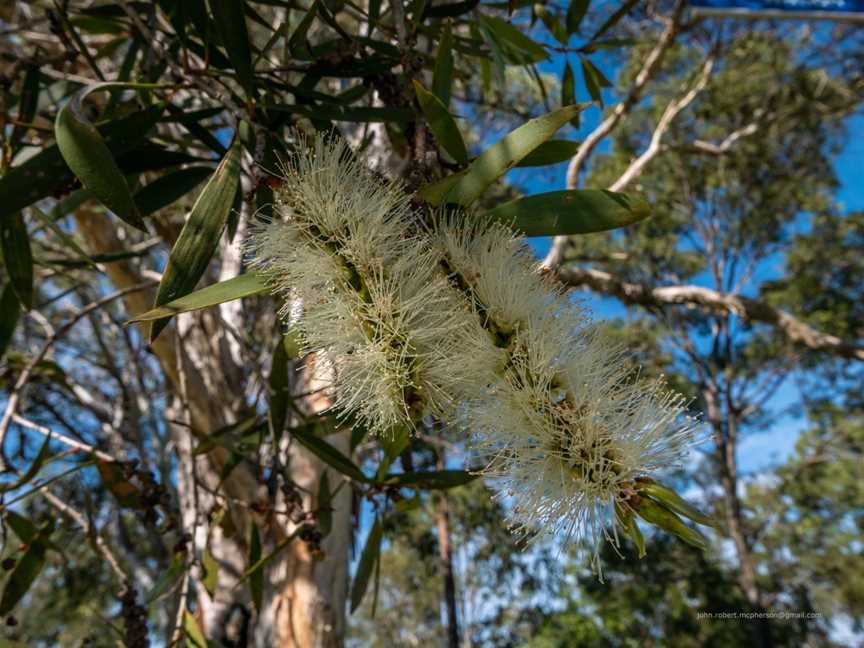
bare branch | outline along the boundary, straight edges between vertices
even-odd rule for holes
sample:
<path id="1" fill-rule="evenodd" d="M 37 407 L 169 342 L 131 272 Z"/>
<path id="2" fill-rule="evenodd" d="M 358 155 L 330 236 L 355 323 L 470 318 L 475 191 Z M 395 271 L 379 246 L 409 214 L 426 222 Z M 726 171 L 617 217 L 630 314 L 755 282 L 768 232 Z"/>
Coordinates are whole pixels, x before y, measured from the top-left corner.
<path id="1" fill-rule="evenodd" d="M 844 358 L 864 361 L 864 347 L 843 340 L 833 335 L 821 332 L 789 313 L 759 300 L 735 294 L 724 293 L 708 288 L 692 285 L 653 287 L 623 281 L 609 273 L 589 268 L 567 267 L 558 270 L 557 275 L 562 282 L 572 287 L 585 287 L 599 293 L 616 297 L 629 304 L 635 304 L 651 308 L 658 308 L 670 305 L 681 305 L 691 308 L 699 308 L 714 312 L 733 314 L 745 321 L 765 323 L 774 326 L 792 343 L 799 344 L 813 350 L 829 353 Z"/>
<path id="2" fill-rule="evenodd" d="M 6 461 L 2 450 L 5 438 L 11 421 L 16 412 L 21 392 L 28 382 L 34 370 L 55 343 L 69 332 L 74 325 L 90 313 L 125 295 L 152 287 L 156 283 L 148 281 L 130 286 L 114 292 L 86 306 L 80 310 L 50 336 L 41 348 L 25 367 L 19 376 L 9 395 L 3 416 L 0 420 L 0 470 L 6 469 Z"/>
<path id="3" fill-rule="evenodd" d="M 622 175 L 608 188 L 612 191 L 621 191 L 640 174 L 646 165 L 660 152 L 662 138 L 668 130 L 676 116 L 693 101 L 706 86 L 716 59 L 712 56 L 708 56 L 705 61 L 700 71 L 698 79 L 688 92 L 679 99 L 670 103 L 664 111 L 652 135 L 649 145 L 641 155 L 634 159 Z"/>

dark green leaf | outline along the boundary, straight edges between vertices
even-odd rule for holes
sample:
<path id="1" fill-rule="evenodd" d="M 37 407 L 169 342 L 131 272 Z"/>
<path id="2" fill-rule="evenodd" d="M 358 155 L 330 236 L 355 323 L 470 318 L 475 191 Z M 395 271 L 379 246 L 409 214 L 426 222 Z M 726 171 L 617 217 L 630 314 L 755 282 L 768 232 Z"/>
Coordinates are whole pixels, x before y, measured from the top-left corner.
<path id="1" fill-rule="evenodd" d="M 232 449 L 244 443 L 244 439 L 253 437 L 257 439 L 260 435 L 259 431 L 262 425 L 262 419 L 256 414 L 239 420 L 204 436 L 203 440 L 193 449 L 192 454 L 197 456 L 208 452 L 217 447 Z"/>
<path id="2" fill-rule="evenodd" d="M 109 148 L 98 131 L 85 115 L 83 109 L 83 101 L 91 92 L 113 88 L 140 87 L 148 88 L 159 87 L 148 84 L 100 83 L 84 87 L 78 92 L 58 111 L 55 123 L 55 134 L 58 148 L 68 166 L 88 189 L 120 218 L 136 228 L 146 232 L 146 228 L 133 199 L 128 185 Z"/>
<path id="3" fill-rule="evenodd" d="M 314 0 L 296 28 L 288 40 L 288 45 L 291 52 L 295 57 L 302 57 L 308 54 L 307 34 L 318 11 L 318 6 L 319 0 Z"/>
<path id="4" fill-rule="evenodd" d="M 212 167 L 198 166 L 192 166 L 174 171 L 160 177 L 138 190 L 134 195 L 134 199 L 142 217 L 149 215 L 170 204 L 182 197 L 191 191 L 213 173 Z"/>
<path id="5" fill-rule="evenodd" d="M 268 379 L 270 392 L 268 415 L 270 429 L 274 442 L 278 443 L 282 438 L 287 418 L 288 409 L 291 399 L 289 375 L 289 361 L 283 338 L 279 337 L 272 357 L 270 374 Z"/>
<path id="6" fill-rule="evenodd" d="M 595 73 L 596 68 L 593 65 L 587 58 L 581 56 L 581 63 L 584 81 L 589 95 L 593 101 L 603 105 L 602 96 L 598 77 Z"/>
<path id="7" fill-rule="evenodd" d="M 634 508 L 637 514 L 646 521 L 666 531 L 675 535 L 687 543 L 704 551 L 708 545 L 704 537 L 697 531 L 686 525 L 676 514 L 649 498 L 641 498 Z"/>
<path id="8" fill-rule="evenodd" d="M 453 62 L 453 56 L 452 27 L 450 21 L 446 21 L 444 25 L 438 45 L 438 51 L 433 71 L 432 92 L 435 96 L 439 98 L 445 107 L 449 106 L 452 82 Z"/>
<path id="9" fill-rule="evenodd" d="M 538 3 L 535 7 L 535 13 L 542 21 L 546 27 L 556 40 L 562 45 L 566 46 L 569 38 L 568 32 L 555 15 L 544 6 Z"/>
<path id="10" fill-rule="evenodd" d="M 443 471 L 414 472 L 389 475 L 383 480 L 386 484 L 395 486 L 428 489 L 448 489 L 466 484 L 476 479 L 477 475 L 463 470 L 441 470 Z"/>
<path id="11" fill-rule="evenodd" d="M 467 205 L 474 201 L 492 184 L 549 138 L 566 123 L 582 110 L 583 106 L 574 105 L 564 107 L 531 120 L 513 131 L 490 147 L 471 163 L 465 171 L 423 188 L 419 193 L 420 197 L 434 205 L 445 203 Z"/>
<path id="12" fill-rule="evenodd" d="M 9 344 L 11 343 L 20 314 L 20 304 L 11 283 L 7 283 L 3 288 L 0 298 L 0 360 L 3 357 Z"/>
<path id="13" fill-rule="evenodd" d="M 358 564 L 351 588 L 350 597 L 350 610 L 352 614 L 359 606 L 368 586 L 368 582 L 380 555 L 382 532 L 381 520 L 377 518 L 368 536 Z"/>
<path id="14" fill-rule="evenodd" d="M 577 33 L 590 4 L 590 0 L 571 0 L 568 9 L 566 19 L 567 30 L 569 34 Z"/>
<path id="15" fill-rule="evenodd" d="M 2 251 L 4 264 L 12 287 L 20 303 L 28 310 L 33 307 L 33 263 L 29 237 L 22 214 L 18 212 L 15 216 L 0 219 L 0 247 Z"/>
<path id="16" fill-rule="evenodd" d="M 22 85 L 21 92 L 18 103 L 17 122 L 12 131 L 10 138 L 10 145 L 14 151 L 27 129 L 26 125 L 31 123 L 34 119 L 38 106 L 38 102 L 40 87 L 40 72 L 37 65 L 30 65 L 27 69 Z"/>
<path id="17" fill-rule="evenodd" d="M 244 9 L 245 2 L 241 0 L 210 0 L 210 6 L 223 45 L 240 82 L 249 97 L 253 96 L 254 92 L 255 78 L 252 63 L 250 44 Z"/>
<path id="18" fill-rule="evenodd" d="M 462 136 L 454 120 L 441 100 L 423 88 L 421 84 L 415 80 L 414 85 L 415 91 L 422 110 L 430 128 L 435 135 L 442 148 L 457 162 L 462 165 L 467 164 L 468 160 L 468 154 Z"/>
<path id="19" fill-rule="evenodd" d="M 86 264 L 96 269 L 96 263 L 77 243 L 72 236 L 67 233 L 49 216 L 34 206 L 30 208 L 30 213 L 34 216 L 46 227 L 53 232 L 64 245 L 74 252 L 76 256 Z M 42 259 L 43 263 L 46 260 Z"/>
<path id="20" fill-rule="evenodd" d="M 503 223 L 528 236 L 549 236 L 571 234 L 584 234 L 623 227 L 648 217 L 651 213 L 651 208 L 640 195 L 619 193 L 603 190 L 570 190 L 550 192 L 521 198 L 503 204 L 485 213 L 488 217 Z"/>
<path id="21" fill-rule="evenodd" d="M 18 514 L 11 510 L 5 510 L 3 514 L 4 521 L 14 532 L 23 543 L 28 544 L 34 541 L 39 533 L 39 529 L 28 519 Z"/>
<path id="22" fill-rule="evenodd" d="M 671 489 L 656 482 L 646 482 L 640 481 L 638 484 L 638 492 L 648 496 L 655 500 L 663 506 L 700 524 L 708 526 L 715 526 L 716 524 L 714 519 L 700 512 L 699 510 L 692 506 Z"/>
<path id="23" fill-rule="evenodd" d="M 357 481 L 367 483 L 371 481 L 350 458 L 328 443 L 308 430 L 298 428 L 291 431 L 292 437 L 324 462 L 339 472 Z"/>
<path id="24" fill-rule="evenodd" d="M 27 548 L 23 555 L 18 559 L 6 582 L 0 603 L 0 616 L 6 616 L 26 593 L 41 571 L 45 564 L 46 544 L 38 536 Z"/>
<path id="25" fill-rule="evenodd" d="M 253 273 L 248 273 L 203 288 L 132 318 L 128 323 L 156 320 L 181 313 L 202 309 L 237 299 L 266 292 L 270 289 L 263 277 Z"/>
<path id="26" fill-rule="evenodd" d="M 498 47 L 502 55 L 508 62 L 518 65 L 527 65 L 548 59 L 548 53 L 544 47 L 527 36 L 521 30 L 505 20 L 490 15 L 482 14 L 479 17 L 479 24 L 485 36 Z"/>
<path id="27" fill-rule="evenodd" d="M 200 194 L 171 252 L 161 280 L 154 307 L 163 306 L 189 294 L 203 275 L 218 245 L 219 239 L 224 231 L 237 187 L 242 149 L 238 139 L 226 155 Z M 150 342 L 154 340 L 168 323 L 170 318 L 153 321 L 150 332 Z"/>
<path id="28" fill-rule="evenodd" d="M 283 111 L 302 115 L 312 119 L 323 119 L 337 121 L 343 121 L 367 123 L 384 122 L 406 122 L 413 121 L 415 117 L 414 112 L 407 108 L 371 106 L 349 107 L 334 104 L 330 105 L 320 104 L 312 106 L 308 105 L 284 104 L 269 104 L 264 107 L 268 110 Z"/>
<path id="29" fill-rule="evenodd" d="M 563 106 L 575 104 L 576 100 L 575 89 L 575 77 L 569 62 L 566 61 L 562 79 L 562 98 L 561 102 Z M 580 124 L 580 115 L 578 114 L 570 121 L 574 127 L 578 128 Z"/>
<path id="30" fill-rule="evenodd" d="M 540 145 L 533 151 L 522 159 L 516 166 L 519 167 L 532 167 L 552 165 L 566 161 L 573 157 L 579 149 L 580 142 L 567 140 L 550 140 Z"/>
<path id="31" fill-rule="evenodd" d="M 393 430 L 389 435 L 382 435 L 381 440 L 381 444 L 384 450 L 384 456 L 377 470 L 377 480 L 385 479 L 387 471 L 393 462 L 410 444 L 411 435 L 408 427 L 403 425 Z"/>
<path id="32" fill-rule="evenodd" d="M 75 177 L 64 161 L 57 146 L 53 145 L 45 148 L 25 162 L 9 170 L 0 180 L 0 220 L 37 201 L 59 191 L 67 191 L 74 182 Z M 99 126 L 98 130 L 104 136 L 106 145 L 117 156 L 135 147 L 159 119 L 163 111 L 163 106 L 154 106 L 143 111 L 139 111 L 121 119 Z"/>
<path id="33" fill-rule="evenodd" d="M 171 590 L 185 570 L 186 564 L 186 554 L 183 552 L 175 552 L 168 569 L 163 572 L 153 587 L 147 594 L 144 601 L 149 605 L 155 602 Z"/>
<path id="34" fill-rule="evenodd" d="M 617 519 L 621 525 L 626 535 L 632 539 L 636 545 L 639 559 L 643 558 L 646 554 L 646 547 L 644 538 L 639 528 L 632 510 L 626 510 L 620 505 L 616 503 L 615 507 Z"/>
<path id="35" fill-rule="evenodd" d="M 639 0 L 625 0 L 620 8 L 614 12 L 592 36 L 589 40 L 594 42 L 620 21 L 623 17 L 629 13 L 632 8 L 636 6 Z"/>
<path id="36" fill-rule="evenodd" d="M 27 471 L 14 482 L 6 484 L 0 484 L 0 493 L 17 489 L 31 481 L 50 457 L 49 450 L 50 437 L 46 437 L 37 455 Z"/>
<path id="37" fill-rule="evenodd" d="M 251 597 L 256 611 L 260 612 L 262 607 L 263 591 L 263 570 L 259 569 L 249 574 L 249 584 Z M 250 566 L 256 565 L 261 558 L 261 545 L 259 533 L 257 525 L 253 521 L 252 525 L 249 551 L 248 562 Z"/>

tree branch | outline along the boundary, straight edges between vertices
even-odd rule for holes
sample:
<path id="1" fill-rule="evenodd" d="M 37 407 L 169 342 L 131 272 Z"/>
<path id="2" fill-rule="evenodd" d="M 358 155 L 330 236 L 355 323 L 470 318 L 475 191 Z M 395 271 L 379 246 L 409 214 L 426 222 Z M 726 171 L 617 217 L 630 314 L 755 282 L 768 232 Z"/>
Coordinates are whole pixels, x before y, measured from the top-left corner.
<path id="1" fill-rule="evenodd" d="M 650 308 L 660 308 L 670 305 L 681 305 L 691 308 L 699 308 L 714 312 L 733 314 L 745 321 L 766 323 L 774 327 L 792 343 L 799 344 L 813 350 L 832 354 L 844 358 L 864 361 L 864 347 L 843 340 L 833 335 L 821 332 L 789 313 L 759 300 L 734 294 L 724 293 L 708 288 L 692 285 L 654 287 L 627 282 L 606 272 L 588 268 L 570 267 L 558 270 L 557 277 L 565 284 L 572 287 L 584 287 L 596 292 L 615 297 L 628 304 L 635 304 Z"/>

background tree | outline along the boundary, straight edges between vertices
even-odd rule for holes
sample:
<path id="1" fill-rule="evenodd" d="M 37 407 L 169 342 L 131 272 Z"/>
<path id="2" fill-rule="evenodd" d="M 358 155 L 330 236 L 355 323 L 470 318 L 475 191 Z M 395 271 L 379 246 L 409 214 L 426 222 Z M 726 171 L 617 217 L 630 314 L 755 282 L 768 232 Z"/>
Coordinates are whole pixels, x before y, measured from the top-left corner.
<path id="1" fill-rule="evenodd" d="M 807 257 L 817 244 L 836 252 L 861 233 L 835 224 L 827 156 L 841 120 L 860 100 L 860 36 L 849 30 L 785 33 L 761 24 L 733 28 L 690 20 L 684 2 L 531 4 L 166 2 L 47 2 L 7 4 L 2 10 L 0 236 L 4 261 L 0 330 L 5 398 L 0 428 L 2 454 L 6 636 L 36 644 L 145 645 L 147 633 L 169 644 L 206 638 L 210 645 L 336 646 L 344 641 L 346 608 L 358 608 L 357 642 L 428 642 L 514 645 L 527 640 L 613 642 L 632 631 L 611 603 L 598 618 L 586 616 L 593 585 L 573 597 L 560 592 L 572 579 L 559 558 L 515 547 L 478 482 L 468 485 L 458 445 L 433 428 L 426 437 L 374 439 L 324 413 L 330 402 L 277 322 L 272 302 L 246 267 L 239 247 L 254 211 L 272 211 L 272 174 L 292 145 L 291 130 L 335 130 L 375 159 L 380 173 L 404 178 L 411 191 L 463 169 L 495 139 L 539 115 L 579 98 L 615 100 L 583 142 L 549 141 L 515 165 L 571 161 L 567 188 L 573 190 L 605 136 L 615 132 L 615 149 L 591 168 L 587 186 L 643 189 L 657 206 L 655 219 L 618 236 L 555 240 L 544 265 L 565 281 L 644 307 L 647 315 L 619 331 L 652 371 L 665 369 L 707 407 L 719 451 L 708 460 L 725 493 L 718 506 L 734 536 L 740 570 L 724 570 L 658 538 L 655 563 L 623 562 L 658 579 L 683 578 L 683 571 L 664 568 L 684 554 L 693 578 L 707 574 L 719 583 L 712 602 L 766 608 L 802 574 L 769 582 L 755 569 L 790 533 L 798 555 L 812 557 L 824 550 L 802 529 L 752 528 L 762 507 L 780 504 L 759 491 L 740 501 L 734 452 L 738 427 L 756 427 L 777 373 L 799 366 L 820 385 L 854 386 L 860 351 L 860 283 Z M 630 222 L 644 214 L 575 205 L 548 194 L 538 203 L 522 202 L 519 216 L 559 215 L 515 223 L 535 234 L 571 234 Z M 855 503 L 851 462 L 830 515 L 830 556 L 839 560 Z M 761 281 L 764 296 L 754 289 L 754 262 L 792 247 L 789 260 L 802 268 L 791 282 Z M 671 600 L 683 622 L 662 627 L 669 637 L 743 638 L 720 625 L 691 635 L 693 611 Z M 830 235 L 803 241 L 790 225 L 812 210 Z M 516 195 L 520 170 L 484 194 L 489 208 Z M 798 633 L 763 626 L 762 641 L 790 642 L 825 629 L 811 624 Z M 829 600 L 854 618 L 861 618 L 854 584 Z M 811 500 L 790 488 L 781 517 L 793 521 Z M 615 600 L 644 609 L 651 601 L 629 580 Z M 400 616 L 372 639 L 368 617 L 377 590 L 377 615 Z M 185 295 L 179 303 L 132 327 L 127 320 Z M 623 70 L 613 89 L 604 76 L 605 64 Z M 859 269 L 860 255 L 844 253 L 841 268 Z M 413 627 L 397 605 L 410 595 Z M 714 286 L 691 285 L 707 268 Z M 792 359 L 787 344 L 816 353 Z"/>

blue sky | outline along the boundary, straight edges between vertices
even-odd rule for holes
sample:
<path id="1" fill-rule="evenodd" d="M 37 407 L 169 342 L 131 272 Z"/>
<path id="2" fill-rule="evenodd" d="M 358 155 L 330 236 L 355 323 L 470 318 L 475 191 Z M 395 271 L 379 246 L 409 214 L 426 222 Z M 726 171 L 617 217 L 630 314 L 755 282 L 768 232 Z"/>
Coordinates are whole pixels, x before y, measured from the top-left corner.
<path id="1" fill-rule="evenodd" d="M 801 415 L 787 411 L 802 399 L 794 379 L 789 379 L 781 387 L 771 402 L 771 409 L 775 416 L 769 428 L 746 436 L 739 445 L 739 463 L 742 473 L 752 473 L 764 470 L 784 460 L 792 452 L 799 433 L 807 424 Z M 861 180 L 861 170 L 864 166 L 864 116 L 857 114 L 847 120 L 847 139 L 840 153 L 835 157 L 834 164 L 840 185 L 835 199 L 845 212 L 864 209 L 864 184 Z M 513 179 L 529 194 L 565 188 L 566 163 L 538 171 L 532 169 L 515 171 Z M 616 300 L 588 293 L 584 295 L 597 318 L 626 316 L 628 311 Z M 593 106 L 584 113 L 579 130 L 569 129 L 565 136 L 580 140 L 598 124 L 601 111 Z M 558 54 L 540 67 L 543 72 L 561 76 L 564 65 L 564 55 Z M 780 276 L 784 271 L 781 257 L 767 260 L 760 270 L 761 277 L 771 274 Z M 608 78 L 615 79 L 616 68 L 610 61 L 594 56 L 591 60 L 599 65 Z M 549 238 L 531 239 L 531 244 L 538 256 L 542 257 L 549 248 Z M 577 101 L 587 101 L 587 94 L 577 73 Z M 615 95 L 608 91 L 604 96 L 608 105 L 615 103 Z M 609 149 L 609 138 L 597 148 L 599 153 Z M 571 60 L 571 66 L 578 70 L 578 60 Z"/>

